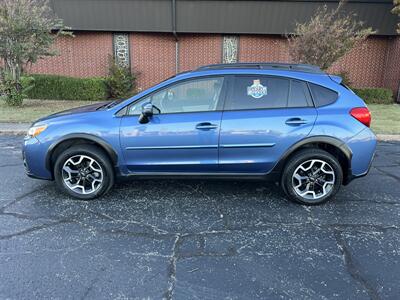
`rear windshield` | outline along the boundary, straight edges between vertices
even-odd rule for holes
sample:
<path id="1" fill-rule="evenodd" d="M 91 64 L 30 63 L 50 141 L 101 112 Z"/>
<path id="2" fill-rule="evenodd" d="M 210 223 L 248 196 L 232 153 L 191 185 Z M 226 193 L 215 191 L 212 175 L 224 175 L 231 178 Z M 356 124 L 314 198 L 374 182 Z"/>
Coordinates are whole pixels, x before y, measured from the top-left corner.
<path id="1" fill-rule="evenodd" d="M 310 87 L 315 106 L 318 107 L 325 106 L 333 103 L 337 100 L 338 96 L 338 93 L 334 91 L 327 88 L 323 87 L 322 86 L 310 83 L 309 85 Z"/>

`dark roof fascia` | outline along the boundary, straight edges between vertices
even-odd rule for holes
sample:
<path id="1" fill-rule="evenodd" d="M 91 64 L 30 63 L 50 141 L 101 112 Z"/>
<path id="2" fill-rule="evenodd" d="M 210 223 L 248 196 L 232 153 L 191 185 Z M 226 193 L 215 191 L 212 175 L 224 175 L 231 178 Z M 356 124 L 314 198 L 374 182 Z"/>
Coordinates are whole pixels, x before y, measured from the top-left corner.
<path id="1" fill-rule="evenodd" d="M 262 0 L 233 0 L 229 1 L 213 0 L 176 0 L 177 8 L 176 23 L 176 33 L 240 34 L 273 35 L 283 35 L 292 33 L 295 22 L 303 22 L 309 19 L 315 9 L 325 3 L 330 7 L 334 7 L 339 0 L 286 0 L 282 1 Z M 51 4 L 57 15 L 65 21 L 66 25 L 77 31 L 147 32 L 172 33 L 174 30 L 171 16 L 172 0 L 51 0 Z M 390 12 L 393 5 L 392 0 L 348 0 L 345 9 L 356 14 L 369 26 L 378 31 L 375 35 L 388 36 L 396 36 L 396 25 L 400 20 Z"/>

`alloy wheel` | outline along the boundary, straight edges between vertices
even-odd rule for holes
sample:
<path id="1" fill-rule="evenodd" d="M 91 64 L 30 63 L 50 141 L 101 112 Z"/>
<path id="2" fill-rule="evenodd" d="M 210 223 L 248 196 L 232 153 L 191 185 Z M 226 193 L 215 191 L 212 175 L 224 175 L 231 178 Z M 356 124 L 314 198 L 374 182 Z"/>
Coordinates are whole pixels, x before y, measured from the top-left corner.
<path id="1" fill-rule="evenodd" d="M 308 160 L 299 165 L 295 170 L 292 177 L 292 185 L 295 191 L 299 196 L 308 200 L 316 200 L 328 195 L 333 188 L 335 183 L 335 173 L 331 165 L 325 161 L 317 159 L 311 159 L 313 160 Z"/>
<path id="2" fill-rule="evenodd" d="M 70 190 L 74 192 L 82 195 L 86 195 L 91 194 L 99 190 L 103 183 L 104 177 L 104 173 L 102 168 L 100 164 L 94 159 L 86 155 L 75 155 L 66 160 L 63 166 L 62 171 L 62 177 L 65 184 Z"/>

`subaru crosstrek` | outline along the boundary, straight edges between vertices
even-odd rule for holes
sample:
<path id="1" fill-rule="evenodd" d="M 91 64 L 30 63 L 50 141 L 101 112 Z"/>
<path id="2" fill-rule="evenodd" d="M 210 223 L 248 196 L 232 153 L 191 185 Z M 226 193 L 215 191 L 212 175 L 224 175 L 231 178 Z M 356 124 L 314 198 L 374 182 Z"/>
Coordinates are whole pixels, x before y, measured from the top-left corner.
<path id="1" fill-rule="evenodd" d="M 303 204 L 319 204 L 333 197 L 342 185 L 368 173 L 376 147 L 376 137 L 370 129 L 371 115 L 364 102 L 341 82 L 341 78 L 327 74 L 314 66 L 298 64 L 250 63 L 206 65 L 196 70 L 179 74 L 126 100 L 95 104 L 57 113 L 39 120 L 32 125 L 24 141 L 23 158 L 27 174 L 32 177 L 56 181 L 59 188 L 68 194 L 80 199 L 91 199 L 105 194 L 119 177 L 241 178 L 270 179 L 279 182 L 288 198 Z"/>

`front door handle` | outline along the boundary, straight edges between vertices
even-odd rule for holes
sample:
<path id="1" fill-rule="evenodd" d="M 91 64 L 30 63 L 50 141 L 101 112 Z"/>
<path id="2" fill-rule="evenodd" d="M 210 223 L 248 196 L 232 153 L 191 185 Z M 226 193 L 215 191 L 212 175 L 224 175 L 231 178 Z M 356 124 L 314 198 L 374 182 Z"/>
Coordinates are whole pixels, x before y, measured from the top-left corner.
<path id="1" fill-rule="evenodd" d="M 196 125 L 196 129 L 201 130 L 209 130 L 218 128 L 219 127 L 215 124 L 214 124 L 207 122 L 202 122 L 204 123 L 200 123 Z"/>
<path id="2" fill-rule="evenodd" d="M 297 118 L 291 118 L 287 120 L 286 120 L 285 124 L 292 126 L 297 126 L 305 124 L 309 123 L 307 122 L 309 121 L 299 118 L 295 117 Z"/>

